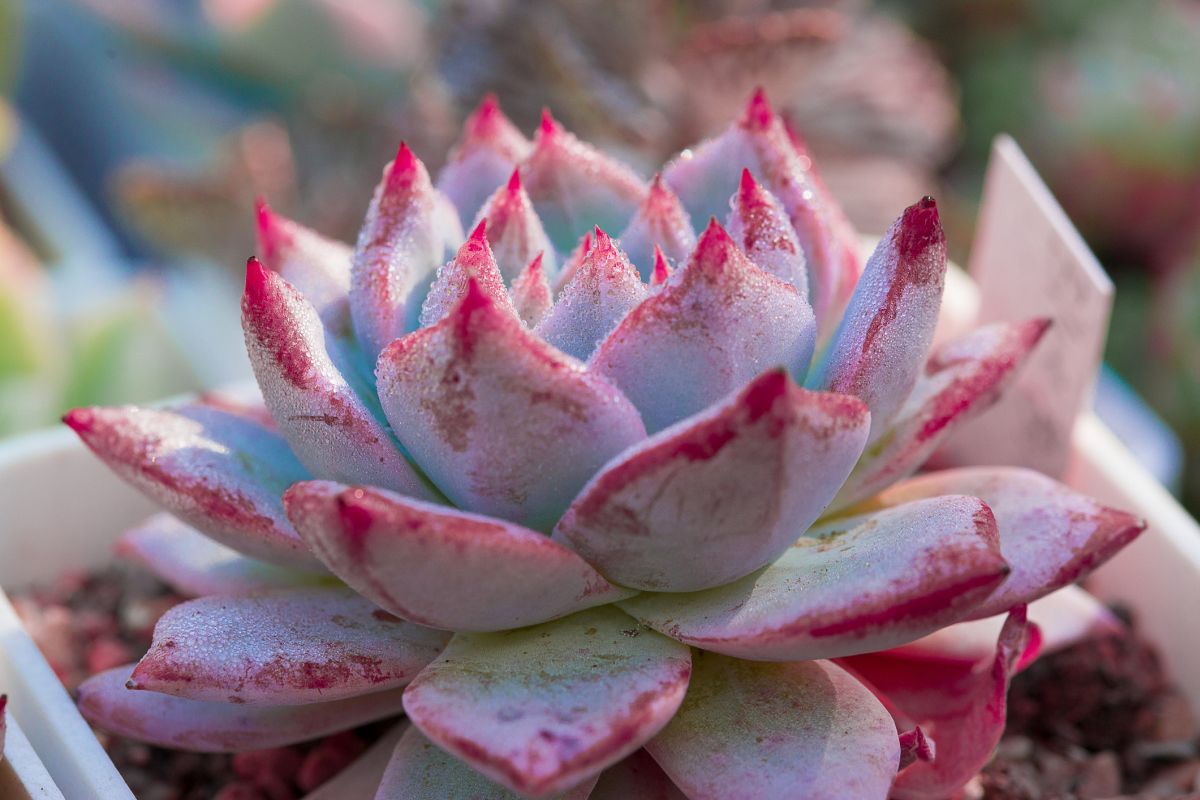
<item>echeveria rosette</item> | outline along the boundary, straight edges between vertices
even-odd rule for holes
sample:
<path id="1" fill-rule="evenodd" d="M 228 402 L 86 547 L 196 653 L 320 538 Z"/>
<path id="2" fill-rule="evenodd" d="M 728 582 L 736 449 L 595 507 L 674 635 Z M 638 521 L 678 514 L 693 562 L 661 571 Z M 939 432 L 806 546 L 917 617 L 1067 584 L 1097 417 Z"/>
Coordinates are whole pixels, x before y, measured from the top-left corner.
<path id="1" fill-rule="evenodd" d="M 988 326 L 929 354 L 947 264 L 936 204 L 927 197 L 905 210 L 862 266 L 851 233 L 796 139 L 759 93 L 726 133 L 683 154 L 650 184 L 546 118 L 530 143 L 489 102 L 475 115 L 437 183 L 405 146 L 385 169 L 356 248 L 340 245 L 260 207 L 260 258 L 248 264 L 243 325 L 266 410 L 209 398 L 177 409 L 76 409 L 66 421 L 118 473 L 179 517 L 159 516 L 124 537 L 119 549 L 195 599 L 164 615 L 141 662 L 93 678 L 80 689 L 81 709 L 99 726 L 154 743 L 200 750 L 236 750 L 290 743 L 405 711 L 410 721 L 381 780 L 378 797 L 633 797 L 640 791 L 695 798 L 772 798 L 798 788 L 812 797 L 940 797 L 957 789 L 980 765 L 1001 732 L 1008 676 L 1036 650 L 1024 606 L 1080 579 L 1142 530 L 1142 523 L 1027 470 L 978 468 L 913 475 L 957 424 L 991 404 L 1047 328 L 1046 320 Z M 928 665 L 970 651 L 951 683 Z M 965 715 L 916 706 L 933 695 Z M 1010 613 L 1002 629 L 969 621 Z"/>

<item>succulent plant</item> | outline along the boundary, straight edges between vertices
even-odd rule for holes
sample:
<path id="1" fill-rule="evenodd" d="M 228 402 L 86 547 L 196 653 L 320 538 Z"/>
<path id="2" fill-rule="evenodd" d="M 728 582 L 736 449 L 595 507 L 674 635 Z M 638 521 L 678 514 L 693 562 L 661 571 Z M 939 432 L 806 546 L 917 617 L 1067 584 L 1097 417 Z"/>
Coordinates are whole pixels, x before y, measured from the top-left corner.
<path id="1" fill-rule="evenodd" d="M 990 326 L 930 351 L 947 262 L 935 201 L 926 197 L 904 211 L 862 266 L 858 240 L 813 169 L 803 144 L 758 92 L 727 131 L 679 155 L 650 183 L 566 131 L 547 114 L 530 143 L 489 98 L 473 116 L 436 184 L 405 145 L 385 168 L 355 247 L 332 241 L 260 206 L 260 255 L 248 261 L 242 310 L 246 342 L 266 407 L 214 396 L 176 408 L 80 408 L 65 420 L 115 472 L 170 511 L 122 537 L 119 549 L 194 598 L 165 614 L 142 661 L 92 677 L 78 691 L 83 714 L 108 731 L 167 746 L 216 751 L 278 746 L 402 713 L 411 721 L 380 780 L 378 797 L 694 797 L 947 797 L 975 774 L 1002 733 L 1007 680 L 1036 650 L 1024 605 L 1080 579 L 1140 532 L 1143 524 L 1029 470 L 977 467 L 913 475 L 959 422 L 989 406 L 1048 327 L 1045 319 Z M 965 660 L 944 656 L 947 625 L 1008 614 L 994 650 Z"/>

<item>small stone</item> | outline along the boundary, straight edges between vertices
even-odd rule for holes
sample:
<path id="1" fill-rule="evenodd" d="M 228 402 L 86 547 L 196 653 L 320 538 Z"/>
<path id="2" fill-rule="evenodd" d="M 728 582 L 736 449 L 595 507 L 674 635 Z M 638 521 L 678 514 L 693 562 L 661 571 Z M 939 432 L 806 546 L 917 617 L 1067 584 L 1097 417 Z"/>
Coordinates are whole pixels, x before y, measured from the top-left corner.
<path id="1" fill-rule="evenodd" d="M 1006 736 L 1000 743 L 997 749 L 996 758 L 1013 761 L 1020 761 L 1027 760 L 1032 756 L 1034 749 L 1034 743 L 1030 738 L 1023 736 Z"/>
<path id="2" fill-rule="evenodd" d="M 1117 755 L 1111 751 L 1104 751 L 1091 758 L 1084 766 L 1079 778 L 1075 791 L 1080 800 L 1097 800 L 1101 798 L 1110 798 L 1120 793 L 1122 789 L 1122 777 L 1120 763 Z"/>

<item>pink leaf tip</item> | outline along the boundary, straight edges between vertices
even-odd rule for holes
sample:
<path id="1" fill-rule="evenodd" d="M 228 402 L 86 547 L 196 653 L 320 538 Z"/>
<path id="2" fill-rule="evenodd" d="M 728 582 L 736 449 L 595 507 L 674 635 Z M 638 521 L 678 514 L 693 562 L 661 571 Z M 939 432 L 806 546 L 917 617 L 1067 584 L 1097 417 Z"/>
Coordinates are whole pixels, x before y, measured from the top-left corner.
<path id="1" fill-rule="evenodd" d="M 516 195 L 520 193 L 522 187 L 519 168 L 514 168 L 514 169 L 506 185 L 506 191 L 511 195 Z"/>
<path id="2" fill-rule="evenodd" d="M 935 200 L 928 195 L 903 211 L 898 249 L 902 259 L 915 259 L 925 250 L 931 246 L 944 242 L 944 235 Z"/>
<path id="3" fill-rule="evenodd" d="M 659 246 L 655 244 L 654 251 L 654 264 L 651 279 L 651 285 L 659 285 L 665 283 L 670 275 L 670 268 L 664 254 Z"/>
<path id="4" fill-rule="evenodd" d="M 388 179 L 388 188 L 392 190 L 406 186 L 412 183 L 420 166 L 420 162 L 405 142 L 401 142 L 392 164 Z"/>
<path id="5" fill-rule="evenodd" d="M 94 429 L 95 421 L 95 415 L 93 409 L 89 408 L 76 408 L 67 412 L 62 418 L 62 422 L 73 430 L 82 437 L 90 432 Z"/>
<path id="6" fill-rule="evenodd" d="M 245 295 L 247 302 L 254 306 L 259 306 L 264 302 L 268 288 L 268 271 L 258 258 L 253 256 L 248 259 L 246 264 Z"/>
<path id="7" fill-rule="evenodd" d="M 558 134 L 562 131 L 562 126 L 553 116 L 548 107 L 544 107 L 541 113 L 541 117 L 538 132 L 538 137 L 551 137 Z"/>
<path id="8" fill-rule="evenodd" d="M 711 217 L 708 225 L 697 241 L 692 260 L 696 263 L 708 266 L 722 266 L 736 249 L 736 245 L 723 226 L 719 223 L 715 217 Z"/>
<path id="9" fill-rule="evenodd" d="M 468 242 L 486 242 L 487 226 L 487 218 L 482 218 L 468 237 Z"/>
<path id="10" fill-rule="evenodd" d="M 758 131 L 766 130 L 774 120 L 775 114 L 766 96 L 765 90 L 760 86 L 753 93 L 740 120 L 740 124 L 747 129 Z"/>

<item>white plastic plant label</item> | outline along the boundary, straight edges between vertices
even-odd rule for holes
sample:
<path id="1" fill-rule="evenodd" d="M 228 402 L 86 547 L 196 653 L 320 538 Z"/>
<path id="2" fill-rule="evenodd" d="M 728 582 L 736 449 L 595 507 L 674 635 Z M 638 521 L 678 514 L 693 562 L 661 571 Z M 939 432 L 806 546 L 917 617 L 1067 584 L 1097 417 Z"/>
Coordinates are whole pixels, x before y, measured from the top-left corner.
<path id="1" fill-rule="evenodd" d="M 977 232 L 970 256 L 969 271 L 981 291 L 978 324 L 1046 316 L 1054 322 L 1011 388 L 997 405 L 954 435 L 937 460 L 957 464 L 984 463 L 1029 466 L 1057 478 L 1064 474 L 1069 460 L 1072 430 L 1079 412 L 1090 405 L 1107 332 L 1114 285 L 1016 143 L 1008 136 L 999 136 L 994 143 L 985 182 Z"/>

